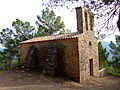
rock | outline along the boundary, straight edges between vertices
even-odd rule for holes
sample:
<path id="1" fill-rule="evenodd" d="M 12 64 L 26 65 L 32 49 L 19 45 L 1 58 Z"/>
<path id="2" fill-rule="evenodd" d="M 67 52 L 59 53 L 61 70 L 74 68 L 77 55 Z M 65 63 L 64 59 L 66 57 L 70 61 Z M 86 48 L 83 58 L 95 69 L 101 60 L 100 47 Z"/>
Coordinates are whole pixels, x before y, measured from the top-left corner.
<path id="1" fill-rule="evenodd" d="M 24 73 L 26 71 L 22 70 L 21 72 Z"/>
<path id="2" fill-rule="evenodd" d="M 28 74 L 28 77 L 32 77 L 32 74 Z"/>

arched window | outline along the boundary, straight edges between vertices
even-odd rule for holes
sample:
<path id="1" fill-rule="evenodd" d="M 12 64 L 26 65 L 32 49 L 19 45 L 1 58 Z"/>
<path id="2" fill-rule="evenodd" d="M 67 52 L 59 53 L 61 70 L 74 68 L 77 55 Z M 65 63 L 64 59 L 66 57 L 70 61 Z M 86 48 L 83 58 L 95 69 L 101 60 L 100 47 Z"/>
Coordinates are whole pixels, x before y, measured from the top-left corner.
<path id="1" fill-rule="evenodd" d="M 93 16 L 94 15 L 90 14 L 90 30 L 92 31 L 93 30 L 94 20 Z"/>
<path id="2" fill-rule="evenodd" d="M 86 30 L 88 30 L 88 19 L 87 12 L 85 12 L 85 20 Z"/>

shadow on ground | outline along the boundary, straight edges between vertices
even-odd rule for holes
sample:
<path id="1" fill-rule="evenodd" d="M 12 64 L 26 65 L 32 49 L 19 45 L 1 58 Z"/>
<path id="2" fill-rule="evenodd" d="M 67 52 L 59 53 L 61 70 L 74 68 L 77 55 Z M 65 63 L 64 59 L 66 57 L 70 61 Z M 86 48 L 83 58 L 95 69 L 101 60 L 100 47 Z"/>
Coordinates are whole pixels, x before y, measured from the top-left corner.
<path id="1" fill-rule="evenodd" d="M 81 84 L 75 82 L 67 79 L 68 78 L 60 77 L 61 76 L 57 77 L 51 77 L 45 76 L 41 74 L 29 74 L 25 72 L 19 71 L 0 71 L 0 90 L 119 90 L 120 88 L 120 77 L 118 76 L 108 75 L 104 77 L 100 78 L 92 78 L 88 81 L 85 82 Z"/>

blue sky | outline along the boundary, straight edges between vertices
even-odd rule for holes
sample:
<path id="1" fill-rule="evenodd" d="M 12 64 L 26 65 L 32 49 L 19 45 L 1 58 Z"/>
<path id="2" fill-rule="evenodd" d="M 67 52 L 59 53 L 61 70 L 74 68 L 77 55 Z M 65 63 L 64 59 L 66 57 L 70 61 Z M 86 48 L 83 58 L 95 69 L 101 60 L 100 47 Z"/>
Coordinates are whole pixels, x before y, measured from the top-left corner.
<path id="1" fill-rule="evenodd" d="M 45 8 L 46 7 L 41 6 L 42 0 L 0 0 L 0 31 L 4 28 L 9 27 L 7 28 L 12 28 L 11 25 L 13 21 L 17 18 L 23 21 L 27 21 L 31 23 L 34 27 L 35 25 L 36 15 L 40 15 L 41 14 L 41 10 Z M 65 22 L 66 28 L 72 30 L 73 32 L 76 31 L 77 26 L 76 23 L 76 14 L 74 9 L 72 12 L 68 9 L 64 8 L 58 8 L 54 10 L 56 14 L 57 15 L 61 16 L 63 21 Z M 114 39 L 114 35 L 119 34 L 120 34 L 118 30 L 116 30 L 116 32 L 112 35 L 104 39 L 104 41 L 111 41 L 111 40 L 115 41 Z M 0 47 L 2 47 L 1 44 Z"/>

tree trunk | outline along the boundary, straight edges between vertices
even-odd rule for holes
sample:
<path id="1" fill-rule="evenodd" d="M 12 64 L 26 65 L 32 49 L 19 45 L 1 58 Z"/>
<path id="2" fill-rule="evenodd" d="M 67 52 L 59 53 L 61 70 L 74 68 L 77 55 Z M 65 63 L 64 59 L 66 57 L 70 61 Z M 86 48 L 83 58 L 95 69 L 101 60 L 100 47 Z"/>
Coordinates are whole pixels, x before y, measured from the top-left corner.
<path id="1" fill-rule="evenodd" d="M 120 9 L 119 11 L 119 15 L 117 23 L 117 26 L 120 32 Z"/>
<path id="2" fill-rule="evenodd" d="M 12 68 L 11 67 L 12 60 L 9 61 L 8 69 Z"/>

